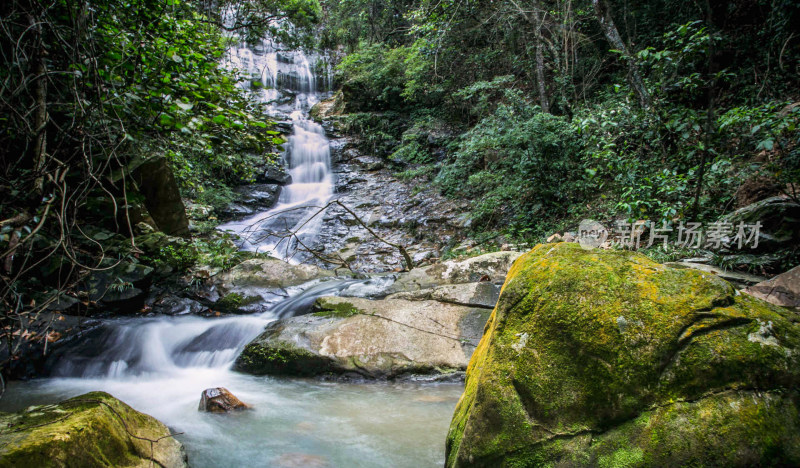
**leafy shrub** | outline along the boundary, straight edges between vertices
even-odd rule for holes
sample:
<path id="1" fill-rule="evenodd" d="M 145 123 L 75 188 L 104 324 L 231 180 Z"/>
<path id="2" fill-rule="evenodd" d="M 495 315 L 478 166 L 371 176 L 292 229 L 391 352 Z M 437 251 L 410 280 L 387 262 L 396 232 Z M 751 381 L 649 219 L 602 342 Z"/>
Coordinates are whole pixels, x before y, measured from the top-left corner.
<path id="1" fill-rule="evenodd" d="M 582 145 L 579 134 L 566 119 L 541 112 L 538 107 L 518 104 L 502 104 L 464 135 L 456 145 L 450 160 L 443 167 L 436 179 L 445 194 L 477 200 L 473 214 L 479 225 L 487 226 L 509 224 L 512 229 L 528 228 L 542 224 L 541 219 L 551 219 L 565 213 L 568 205 L 585 197 L 584 169 L 581 161 Z"/>

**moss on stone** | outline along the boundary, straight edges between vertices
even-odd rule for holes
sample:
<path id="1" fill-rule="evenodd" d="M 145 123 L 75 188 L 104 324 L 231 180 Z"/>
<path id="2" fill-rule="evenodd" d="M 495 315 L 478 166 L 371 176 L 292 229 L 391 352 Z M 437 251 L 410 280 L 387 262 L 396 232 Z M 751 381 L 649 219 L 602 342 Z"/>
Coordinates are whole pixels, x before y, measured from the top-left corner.
<path id="1" fill-rule="evenodd" d="M 285 375 L 308 376 L 327 373 L 334 370 L 332 361 L 328 358 L 313 353 L 307 350 L 299 348 L 289 343 L 281 342 L 276 345 L 272 344 L 268 345 L 262 343 L 254 342 L 246 346 L 235 362 L 235 368 L 240 371 L 258 375 Z"/>
<path id="2" fill-rule="evenodd" d="M 55 405 L 35 406 L 16 413 L 7 413 L 0 415 L 0 467 L 33 468 L 74 466 L 87 467 L 143 467 L 155 464 L 167 467 L 178 467 L 187 466 L 181 443 L 168 436 L 169 430 L 154 418 L 134 410 L 105 392 L 93 392 L 64 401 Z M 139 438 L 159 441 L 152 444 Z"/>
<path id="3" fill-rule="evenodd" d="M 235 312 L 240 310 L 240 308 L 253 304 L 261 300 L 261 298 L 257 296 L 245 296 L 239 293 L 234 292 L 228 294 L 221 298 L 215 303 L 215 307 L 221 311 L 226 312 Z"/>
<path id="4" fill-rule="evenodd" d="M 467 372 L 466 390 L 456 409 L 447 440 L 447 466 L 541 466 L 567 459 L 575 466 L 661 466 L 650 462 L 654 449 L 636 439 L 594 455 L 580 440 L 589 440 L 640 417 L 652 408 L 684 401 L 702 401 L 709 394 L 732 389 L 776 390 L 796 387 L 799 381 L 798 352 L 800 333 L 786 311 L 737 292 L 726 281 L 698 271 L 669 269 L 639 254 L 623 251 L 584 250 L 576 244 L 540 245 L 516 261 L 508 275 L 500 299 L 488 323 L 487 331 L 474 353 Z M 714 430 L 709 425 L 693 431 L 678 424 L 671 430 L 690 438 Z M 555 439 L 566 448 L 554 449 Z M 721 449 L 711 443 L 709 450 Z"/>
<path id="5" fill-rule="evenodd" d="M 345 318 L 363 313 L 363 311 L 358 310 L 352 303 L 346 302 L 336 302 L 328 301 L 323 298 L 315 302 L 313 315 L 321 317 L 326 317 Z"/>

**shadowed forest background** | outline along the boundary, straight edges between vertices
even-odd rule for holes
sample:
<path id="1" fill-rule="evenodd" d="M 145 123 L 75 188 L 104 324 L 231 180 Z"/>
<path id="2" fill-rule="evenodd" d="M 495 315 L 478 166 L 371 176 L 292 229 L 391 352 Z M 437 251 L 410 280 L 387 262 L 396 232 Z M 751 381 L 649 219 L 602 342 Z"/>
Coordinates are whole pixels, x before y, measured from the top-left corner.
<path id="1" fill-rule="evenodd" d="M 237 82 L 250 79 L 223 65 L 232 32 L 256 39 L 270 33 L 287 46 L 329 51 L 334 63 L 335 94 L 325 115 L 365 153 L 379 156 L 398 178 L 469 203 L 469 236 L 483 252 L 509 242 L 538 242 L 554 232 L 574 228 L 581 218 L 711 222 L 734 210 L 778 194 L 798 203 L 800 172 L 800 86 L 800 4 L 790 0 L 720 1 L 617 1 L 443 0 L 439 1 L 301 0 L 204 1 L 182 0 L 8 0 L 0 6 L 0 279 L 5 374 L 25 346 L 45 347 L 61 336 L 27 332 L 27 325 L 64 301 L 92 308 L 86 284 L 92 272 L 111 271 L 120 264 L 168 266 L 176 275 L 200 263 L 224 269 L 247 256 L 214 229 L 216 215 L 235 198 L 233 188 L 254 181 L 258 172 L 278 162 L 285 134 Z M 800 263 L 798 244 L 790 242 L 748 254 L 709 252 L 717 265 L 765 274 L 782 272 Z M 183 199 L 212 209 L 190 225 L 169 209 Z M 185 240 L 151 249 L 153 233 L 136 230 L 141 222 Z M 121 294 L 133 285 L 116 272 L 104 285 Z M 672 248 L 653 248 L 647 253 L 661 261 L 687 254 Z M 176 185 L 178 194 L 160 188 Z"/>

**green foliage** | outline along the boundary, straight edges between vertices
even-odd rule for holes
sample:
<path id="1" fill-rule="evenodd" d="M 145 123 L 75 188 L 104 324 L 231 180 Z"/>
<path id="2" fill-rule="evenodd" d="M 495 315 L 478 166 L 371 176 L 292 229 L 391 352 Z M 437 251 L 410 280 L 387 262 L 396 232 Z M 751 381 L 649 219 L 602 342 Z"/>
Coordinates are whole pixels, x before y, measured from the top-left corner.
<path id="1" fill-rule="evenodd" d="M 189 242 L 175 243 L 160 246 L 153 252 L 142 259 L 159 268 L 169 267 L 180 272 L 184 272 L 196 266 L 205 266 L 227 270 L 246 259 L 249 254 L 240 252 L 228 234 L 218 235 L 206 238 L 196 238 Z"/>
<path id="2" fill-rule="evenodd" d="M 395 109 L 401 107 L 403 103 L 402 96 L 405 84 L 405 59 L 406 51 L 404 47 L 391 48 L 378 44 L 362 44 L 357 51 L 346 56 L 337 67 L 337 79 L 343 83 L 343 88 L 348 106 L 353 110 L 368 111 Z"/>
<path id="3" fill-rule="evenodd" d="M 537 107 L 518 102 L 514 104 L 502 104 L 463 136 L 454 149 L 451 158 L 438 175 L 437 181 L 446 195 L 476 200 L 474 215 L 479 224 L 486 226 L 507 225 L 512 231 L 529 229 L 542 224 L 542 220 L 563 215 L 568 205 L 584 199 L 586 190 L 584 169 L 579 157 L 583 148 L 579 134 L 566 119 L 543 113 Z"/>
<path id="4" fill-rule="evenodd" d="M 357 146 L 362 152 L 383 157 L 387 156 L 394 152 L 395 148 L 401 139 L 404 130 L 407 124 L 406 119 L 401 115 L 394 112 L 384 113 L 357 113 L 346 115 L 341 123 L 341 129 L 344 133 L 358 136 Z"/>

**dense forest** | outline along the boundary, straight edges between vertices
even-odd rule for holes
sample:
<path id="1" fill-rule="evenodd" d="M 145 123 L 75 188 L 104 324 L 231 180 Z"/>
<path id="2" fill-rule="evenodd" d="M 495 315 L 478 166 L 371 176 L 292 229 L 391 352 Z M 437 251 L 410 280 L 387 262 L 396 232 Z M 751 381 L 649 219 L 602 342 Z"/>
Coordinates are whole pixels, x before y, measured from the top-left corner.
<path id="1" fill-rule="evenodd" d="M 268 284 L 275 297 L 290 298 L 302 283 L 348 272 L 348 281 L 369 280 L 372 273 L 398 273 L 498 251 L 527 251 L 540 243 L 575 240 L 586 219 L 609 227 L 626 222 L 648 242 L 621 245 L 660 263 L 687 259 L 750 285 L 800 266 L 800 3 L 789 0 L 678 1 L 560 0 L 9 0 L 0 4 L 0 374 L 5 379 L 37 377 L 52 371 L 52 354 L 81 342 L 79 331 L 103 327 L 85 318 L 157 317 L 170 300 L 203 317 L 232 317 L 275 306 L 229 284 Z M 248 227 L 234 233 L 219 226 L 258 218 L 296 227 L 271 234 L 309 255 L 296 258 L 272 244 L 268 254 L 244 240 Z M 260 360 L 280 360 L 280 371 L 307 376 L 305 367 L 292 368 L 283 354 L 258 354 L 246 333 L 235 342 L 237 370 L 258 368 Z M 309 309 L 329 319 L 348 319 L 358 307 L 324 299 L 321 291 L 288 306 Z M 455 419 L 446 462 L 453 467 L 472 457 L 459 445 L 464 427 Z M 513 259 L 503 256 L 504 265 L 463 283 L 501 285 Z M 681 242 L 685 224 L 717 232 L 717 241 Z M 266 265 L 280 255 L 286 262 L 257 270 L 264 279 L 253 280 L 241 265 Z M 409 287 L 385 286 L 382 294 L 418 294 Z M 577 254 L 562 245 L 556 253 L 568 264 Z M 428 210 L 413 219 L 389 208 Z M 313 210 L 297 221 L 298 199 Z M 268 56 L 267 71 L 253 72 L 254 63 Z M 727 295 L 708 304 L 740 304 Z M 743 239 L 745 224 L 763 231 Z M 309 160 L 309 170 L 296 170 L 301 156 Z M 596 260 L 617 272 L 616 259 Z M 93 346 L 114 341 L 106 337 L 87 341 Z M 621 334 L 629 322 L 615 319 Z M 423 291 L 443 285 L 423 282 Z M 276 203 L 287 211 L 269 214 Z M 315 238 L 300 235 L 313 227 Z M 674 283 L 693 288 L 688 279 Z"/>
<path id="2" fill-rule="evenodd" d="M 400 179 L 431 185 L 448 197 L 470 200 L 471 235 L 489 247 L 498 238 L 533 241 L 576 224 L 582 217 L 708 222 L 764 196 L 783 193 L 795 200 L 800 167 L 797 96 L 800 61 L 800 6 L 790 1 L 727 2 L 521 1 L 222 1 L 14 1 L 2 5 L 2 198 L 2 296 L 5 320 L 46 307 L 93 269 L 104 268 L 108 259 L 148 257 L 135 243 L 136 225 L 147 216 L 145 205 L 164 201 L 147 200 L 146 178 L 166 161 L 184 197 L 218 208 L 232 201 L 231 187 L 253 180 L 255 170 L 278 160 L 283 138 L 258 103 L 248 99 L 236 70 L 223 64 L 232 31 L 248 39 L 270 35 L 289 45 L 330 51 L 335 68 L 337 128 L 357 138 L 359 148 L 386 159 Z M 178 251 L 156 254 L 182 266 L 203 260 L 225 264 L 230 248 L 213 233 L 197 237 Z M 783 271 L 799 262 L 796 245 L 757 260 L 769 272 Z M 167 234 L 190 235 L 179 220 L 159 223 Z M 752 264 L 751 257 L 722 259 L 729 266 Z M 196 233 L 212 232 L 214 221 L 194 223 Z M 98 226 L 122 236 L 112 239 L 93 232 Z"/>

